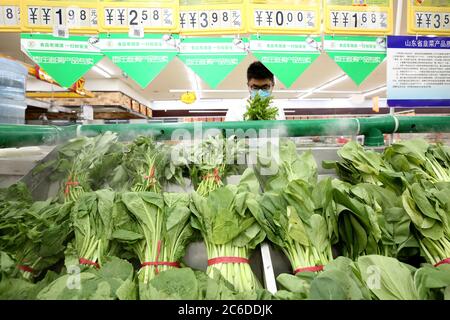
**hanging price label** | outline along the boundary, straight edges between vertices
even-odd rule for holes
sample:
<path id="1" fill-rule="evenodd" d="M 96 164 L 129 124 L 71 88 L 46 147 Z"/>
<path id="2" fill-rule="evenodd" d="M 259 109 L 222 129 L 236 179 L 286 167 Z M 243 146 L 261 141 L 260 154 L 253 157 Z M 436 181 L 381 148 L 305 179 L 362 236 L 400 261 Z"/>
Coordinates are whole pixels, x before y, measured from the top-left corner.
<path id="1" fill-rule="evenodd" d="M 450 35 L 450 1 L 442 1 L 426 0 L 424 1 L 408 0 L 408 33 L 413 34 L 431 34 Z"/>
<path id="2" fill-rule="evenodd" d="M 321 1 L 309 1 L 311 0 L 301 1 L 302 5 L 297 5 L 298 1 L 292 1 L 292 4 L 286 4 L 285 0 L 282 5 L 278 4 L 273 4 L 273 1 L 263 1 L 267 3 L 262 5 L 260 1 L 253 0 L 248 6 L 247 11 L 247 15 L 249 23 L 249 31 L 253 32 L 287 34 L 293 34 L 306 33 L 308 34 L 320 32 L 321 18 L 320 12 L 321 6 Z"/>
<path id="3" fill-rule="evenodd" d="M 178 32 L 178 7 L 173 1 L 167 1 L 159 3 L 152 3 L 151 1 L 141 2 L 113 2 L 101 2 L 100 7 L 100 27 L 102 31 L 115 32 L 128 32 L 132 28 L 136 29 L 136 26 L 142 26 L 145 32 Z"/>
<path id="4" fill-rule="evenodd" d="M 65 1 L 22 1 L 21 6 L 22 29 L 26 31 L 49 32 L 53 32 L 54 28 L 58 26 L 64 26 L 72 33 L 94 33 L 98 32 L 98 13 L 96 1 L 77 1 L 77 4 Z"/>
<path id="5" fill-rule="evenodd" d="M 381 35 L 391 34 L 393 31 L 393 4 L 392 0 L 386 0 L 378 1 L 374 0 L 360 1 L 349 1 L 327 0 L 325 3 L 325 32 L 331 34 L 358 34 Z"/>
<path id="6" fill-rule="evenodd" d="M 180 2 L 179 22 L 180 26 L 180 33 L 184 35 L 228 34 L 243 33 L 245 32 L 245 13 L 243 1 L 238 0 L 230 1 L 204 1 L 182 0 Z M 219 4 L 217 3 L 223 2 L 223 4 Z"/>
<path id="7" fill-rule="evenodd" d="M 20 31 L 20 1 L 2 0 L 0 7 L 0 32 Z"/>

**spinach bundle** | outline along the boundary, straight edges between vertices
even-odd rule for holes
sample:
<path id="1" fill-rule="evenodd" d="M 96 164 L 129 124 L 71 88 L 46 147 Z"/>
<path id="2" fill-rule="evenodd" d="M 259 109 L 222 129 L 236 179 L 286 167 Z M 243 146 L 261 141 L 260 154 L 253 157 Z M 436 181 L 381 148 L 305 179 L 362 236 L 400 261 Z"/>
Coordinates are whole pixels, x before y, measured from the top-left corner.
<path id="1" fill-rule="evenodd" d="M 75 235 L 74 244 L 79 260 L 80 264 L 98 267 L 102 266 L 106 257 L 114 254 L 115 247 L 111 243 L 115 223 L 112 211 L 116 194 L 111 190 L 100 190 L 82 194 L 74 204 L 71 213 L 71 218 Z"/>
<path id="2" fill-rule="evenodd" d="M 162 272 L 156 277 L 149 282 L 149 295 L 152 300 L 268 300 L 272 299 L 272 295 L 267 291 L 263 289 L 249 292 L 236 292 L 232 289 L 228 287 L 227 283 L 222 278 L 216 279 L 210 278 L 206 273 L 199 271 L 195 271 L 188 268 L 182 268 L 178 269 L 174 269 Z"/>
<path id="3" fill-rule="evenodd" d="M 207 273 L 211 278 L 223 277 L 237 292 L 254 291 L 261 286 L 252 271 L 248 261 L 251 249 L 264 240 L 265 234 L 251 213 L 247 205 L 248 201 L 256 196 L 259 190 L 259 185 L 252 169 L 246 169 L 238 185 L 229 185 L 216 189 L 204 197 L 196 192 L 192 193 L 191 210 L 193 214 L 192 219 L 192 226 L 200 231 L 207 247 L 208 265 Z"/>
<path id="4" fill-rule="evenodd" d="M 434 264 L 449 263 L 450 253 L 450 183 L 440 182 L 442 183 L 432 183 L 426 180 L 422 180 L 412 184 L 408 184 L 401 198 L 404 207 L 414 226 L 415 235 L 419 243 L 422 254 L 429 263 Z"/>
<path id="5" fill-rule="evenodd" d="M 135 192 L 143 192 L 147 191 L 156 192 L 161 192 L 166 181 L 174 180 L 181 183 L 181 169 L 174 166 L 170 159 L 170 148 L 163 144 L 159 144 L 150 137 L 141 136 L 133 141 L 128 147 L 128 151 L 124 154 L 123 166 L 130 179 L 128 182 L 128 190 Z"/>
<path id="6" fill-rule="evenodd" d="M 258 162 L 256 166 L 256 172 L 262 187 L 265 192 L 284 189 L 289 182 L 300 179 L 312 184 L 317 184 L 318 170 L 316 162 L 311 151 L 306 151 L 298 155 L 296 144 L 292 140 L 286 139 L 280 139 L 278 147 L 272 148 L 268 146 L 262 148 L 258 154 Z"/>
<path id="7" fill-rule="evenodd" d="M 322 166 L 326 169 L 335 169 L 338 176 L 344 181 L 355 184 L 363 182 L 364 183 L 371 183 L 377 185 L 383 185 L 379 177 L 382 172 L 391 170 L 390 166 L 384 161 L 382 155 L 372 150 L 366 150 L 359 143 L 352 141 L 346 144 L 337 152 L 342 161 L 323 161 Z"/>
<path id="8" fill-rule="evenodd" d="M 273 95 L 266 98 L 261 97 L 259 94 L 256 94 L 255 97 L 248 100 L 247 110 L 244 116 L 244 121 L 255 120 L 275 120 L 279 110 L 275 107 L 271 107 L 273 100 Z"/>
<path id="9" fill-rule="evenodd" d="M 92 190 L 91 184 L 92 184 L 91 172 L 102 160 L 106 154 L 117 151 L 115 143 L 116 143 L 118 138 L 117 134 L 109 132 L 107 132 L 94 138 L 90 138 L 86 141 L 80 140 L 83 144 L 81 149 L 80 149 L 70 165 L 70 167 L 66 172 L 66 178 L 62 185 L 60 193 L 64 201 L 76 201 L 84 192 L 88 192 Z"/>
<path id="10" fill-rule="evenodd" d="M 425 179 L 431 182 L 450 182 L 450 148 L 440 144 L 432 145 L 422 139 L 415 139 L 396 143 L 385 149 L 383 156 L 386 161 L 397 171 L 402 172 L 411 184 L 418 175 L 418 179 Z"/>
<path id="11" fill-rule="evenodd" d="M 61 204 L 52 199 L 45 201 L 31 202 L 31 197 L 25 185 L 20 183 L 4 190 L 0 194 L 3 199 L 0 203 L 0 249 L 11 255 L 16 262 L 18 268 L 14 273 L 16 276 L 19 271 L 27 280 L 37 276 L 46 269 L 53 266 L 62 258 L 66 243 L 70 238 L 71 233 L 70 222 L 70 211 L 73 203 Z"/>
<path id="12" fill-rule="evenodd" d="M 207 139 L 203 140 L 202 143 L 192 145 L 189 149 L 187 157 L 187 161 L 190 178 L 197 193 L 203 196 L 207 196 L 212 191 L 223 186 L 227 176 L 239 172 L 239 166 L 237 161 L 244 151 L 243 139 L 237 140 L 235 136 L 224 139 L 221 135 L 211 136 Z"/>
<path id="13" fill-rule="evenodd" d="M 319 271 L 333 259 L 332 246 L 337 240 L 337 226 L 334 220 L 334 212 L 332 198 L 331 180 L 327 179 L 314 186 L 302 180 L 294 180 L 288 183 L 285 189 L 275 192 L 267 192 L 259 198 L 249 200 L 248 205 L 252 213 L 267 235 L 270 241 L 279 246 L 288 258 L 295 274 L 308 271 Z"/>
<path id="14" fill-rule="evenodd" d="M 121 201 L 116 204 L 114 211 L 117 221 L 117 228 L 113 234 L 114 238 L 125 245 L 126 249 L 138 257 L 141 267 L 138 272 L 140 299 L 149 299 L 148 284 L 159 272 L 179 267 L 187 245 L 193 237 L 193 230 L 190 224 L 189 195 L 172 193 L 161 194 L 150 192 L 126 192 L 121 195 Z"/>
<path id="15" fill-rule="evenodd" d="M 96 269 L 90 268 L 78 273 L 71 263 L 69 258 L 66 264 L 67 274 L 62 274 L 51 281 L 47 281 L 43 284 L 39 284 L 35 299 L 42 300 L 71 300 L 75 299 L 80 300 L 112 300 L 116 299 L 123 300 L 134 300 L 138 297 L 134 277 L 134 270 L 132 265 L 128 262 L 115 257 L 108 257 L 104 261 L 101 269 Z"/>
<path id="16" fill-rule="evenodd" d="M 322 273 L 311 273 L 313 272 L 300 273 L 295 276 L 288 274 L 282 274 L 277 277 L 277 281 L 282 289 L 276 292 L 275 297 L 282 300 L 303 300 L 307 299 L 314 300 L 372 300 L 374 296 L 367 287 L 366 283 L 363 279 L 356 263 L 345 257 L 338 257 L 326 265 Z"/>

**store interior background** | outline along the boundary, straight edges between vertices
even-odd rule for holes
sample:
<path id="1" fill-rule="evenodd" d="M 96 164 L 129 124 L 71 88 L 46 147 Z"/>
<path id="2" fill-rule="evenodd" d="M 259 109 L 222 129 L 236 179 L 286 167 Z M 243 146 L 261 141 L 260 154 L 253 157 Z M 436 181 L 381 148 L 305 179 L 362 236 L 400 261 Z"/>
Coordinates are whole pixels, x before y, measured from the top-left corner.
<path id="1" fill-rule="evenodd" d="M 83 98 L 71 99 L 55 98 L 52 93 L 65 90 L 28 75 L 27 92 L 47 93 L 46 98 L 29 98 L 25 119 L 26 124 L 54 124 L 61 125 L 85 122 L 82 118 L 81 105 L 91 105 L 94 109 L 94 120 L 88 123 L 131 123 L 150 122 L 223 121 L 228 108 L 244 103 L 248 93 L 246 82 L 246 67 L 257 58 L 249 54 L 239 66 L 214 90 L 176 58 L 153 80 L 147 88 L 141 89 L 137 83 L 130 79 L 106 57 L 85 75 L 85 88 L 95 94 L 98 98 L 90 99 Z M 277 80 L 274 92 L 275 104 L 285 108 L 287 120 L 338 117 L 371 116 L 391 113 L 386 104 L 386 89 L 387 65 L 386 60 L 358 87 L 326 53 L 322 53 L 318 59 L 303 73 L 291 87 L 287 88 Z M 30 64 L 34 64 L 20 49 L 20 33 L 0 33 L 0 53 Z M 414 109 L 395 109 L 396 113 L 411 115 L 418 114 L 441 115 L 450 113 L 450 108 L 418 108 Z M 406 35 L 406 1 L 402 1 L 404 5 L 400 20 L 395 18 L 395 34 Z M 180 101 L 181 94 L 188 92 L 196 93 L 197 101 L 189 105 Z M 379 112 L 373 110 L 373 97 L 379 97 Z M 398 17 L 398 8 L 394 5 L 394 16 Z"/>

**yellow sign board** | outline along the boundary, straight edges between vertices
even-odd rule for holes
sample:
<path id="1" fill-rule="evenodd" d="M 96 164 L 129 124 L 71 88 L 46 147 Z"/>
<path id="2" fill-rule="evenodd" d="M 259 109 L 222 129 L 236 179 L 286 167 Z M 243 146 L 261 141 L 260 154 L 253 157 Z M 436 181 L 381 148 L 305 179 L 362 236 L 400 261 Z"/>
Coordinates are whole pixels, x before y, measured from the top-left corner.
<path id="1" fill-rule="evenodd" d="M 237 34 L 246 32 L 245 17 L 245 4 L 243 0 L 233 0 L 229 1 L 217 0 L 179 0 L 180 9 L 179 16 L 180 34 L 185 35 L 203 35 L 226 34 Z"/>
<path id="2" fill-rule="evenodd" d="M 282 1 L 266 0 L 250 0 L 247 8 L 248 30 L 251 32 L 255 32 L 277 34 L 313 34 L 320 33 L 321 23 L 321 6 L 322 0 L 286 0 Z"/>
<path id="3" fill-rule="evenodd" d="M 25 1 L 21 1 L 21 25 L 23 31 L 38 32 L 53 32 L 56 27 L 66 28 L 71 33 L 94 33 L 98 32 L 98 5 L 96 0 L 77 0 L 76 2 L 52 0 L 29 0 Z"/>
<path id="4" fill-rule="evenodd" d="M 324 0 L 324 10 L 325 32 L 329 34 L 380 35 L 385 35 L 392 34 L 394 26 L 393 5 L 393 0 Z"/>
<path id="5" fill-rule="evenodd" d="M 1 0 L 0 5 L 0 32 L 7 32 L 20 31 L 20 0 Z"/>
<path id="6" fill-rule="evenodd" d="M 175 33 L 179 30 L 178 13 L 178 6 L 177 1 L 135 1 L 128 1 L 111 0 L 107 1 L 100 1 L 99 12 L 99 18 L 100 30 L 106 32 L 129 32 L 131 28 L 141 28 L 145 32 L 166 32 Z"/>
<path id="7" fill-rule="evenodd" d="M 450 35 L 450 1 L 424 0 L 408 0 L 408 33 L 412 34 L 439 35 Z"/>

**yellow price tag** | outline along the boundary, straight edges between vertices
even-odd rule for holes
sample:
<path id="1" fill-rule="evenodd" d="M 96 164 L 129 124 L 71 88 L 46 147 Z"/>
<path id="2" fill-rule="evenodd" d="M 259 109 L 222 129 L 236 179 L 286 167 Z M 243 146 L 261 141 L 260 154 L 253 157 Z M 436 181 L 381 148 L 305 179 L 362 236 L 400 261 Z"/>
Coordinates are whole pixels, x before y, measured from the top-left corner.
<path id="1" fill-rule="evenodd" d="M 432 35 L 436 34 L 441 35 L 450 35 L 450 1 L 422 0 L 408 0 L 408 24 L 407 22 L 408 33 L 413 34 L 419 34 Z"/>
<path id="2" fill-rule="evenodd" d="M 20 31 L 20 0 L 2 0 L 0 4 L 0 32 L 5 32 Z"/>
<path id="3" fill-rule="evenodd" d="M 394 25 L 393 20 L 393 0 L 325 0 L 324 16 L 325 24 L 325 32 L 329 34 L 343 34 L 366 35 L 385 35 L 392 34 Z"/>
<path id="4" fill-rule="evenodd" d="M 286 0 L 282 1 L 266 0 L 250 0 L 247 8 L 248 28 L 249 32 L 256 32 L 276 34 L 313 34 L 320 33 L 321 23 L 321 0 Z"/>
<path id="5" fill-rule="evenodd" d="M 79 0 L 75 2 L 54 0 L 28 0 L 26 1 L 21 1 L 21 20 L 22 30 L 34 32 L 53 32 L 56 27 L 66 27 L 72 33 L 98 33 L 98 4 L 96 0 Z"/>
<path id="6" fill-rule="evenodd" d="M 179 16 L 180 30 L 180 34 L 185 35 L 203 35 L 226 34 L 237 34 L 246 32 L 245 17 L 245 5 L 244 1 L 240 0 L 223 1 L 219 0 L 180 0 L 180 11 Z"/>
<path id="7" fill-rule="evenodd" d="M 104 32 L 127 32 L 132 28 L 142 27 L 145 32 L 167 32 L 174 33 L 178 32 L 179 27 L 178 22 L 178 6 L 177 1 L 129 1 L 109 0 L 100 2 L 99 11 L 100 30 Z"/>

